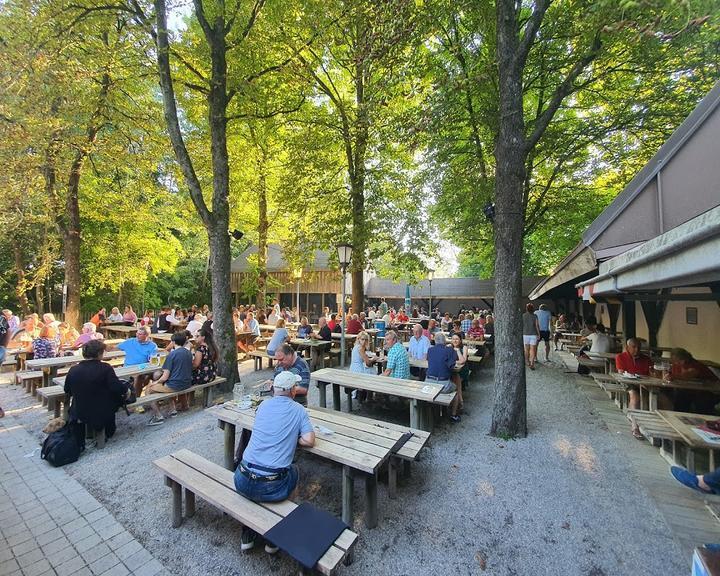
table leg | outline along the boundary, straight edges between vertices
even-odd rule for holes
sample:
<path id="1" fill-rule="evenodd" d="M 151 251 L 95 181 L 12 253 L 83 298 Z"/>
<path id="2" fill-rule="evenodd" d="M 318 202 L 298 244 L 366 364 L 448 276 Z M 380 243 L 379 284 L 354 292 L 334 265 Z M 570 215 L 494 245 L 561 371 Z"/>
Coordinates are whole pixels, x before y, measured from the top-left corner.
<path id="1" fill-rule="evenodd" d="M 388 461 L 388 497 L 395 500 L 397 491 L 398 464 L 398 460 L 395 456 L 391 456 Z"/>
<path id="2" fill-rule="evenodd" d="M 318 382 L 317 384 L 319 391 L 319 402 L 321 407 L 326 408 L 327 406 L 327 391 L 326 389 L 327 383 L 323 382 Z"/>
<path id="3" fill-rule="evenodd" d="M 648 392 L 648 396 L 649 410 L 652 411 L 657 411 L 657 397 L 658 395 L 656 390 L 651 388 Z"/>
<path id="4" fill-rule="evenodd" d="M 410 408 L 410 428 L 416 428 L 420 429 L 419 421 L 419 417 L 418 402 L 416 399 L 412 399 L 409 404 Z"/>
<path id="5" fill-rule="evenodd" d="M 342 489 L 342 519 L 352 530 L 353 526 L 354 479 L 352 474 L 352 470 L 349 466 L 345 465 L 343 466 Z"/>
<path id="6" fill-rule="evenodd" d="M 218 425 L 224 430 L 224 464 L 226 469 L 230 470 L 234 470 L 234 460 L 235 444 L 236 426 L 227 422 L 219 421 Z"/>
<path id="7" fill-rule="evenodd" d="M 352 412 L 352 390 L 345 388 L 346 396 L 347 398 L 348 412 Z"/>
<path id="8" fill-rule="evenodd" d="M 338 384 L 332 383 L 333 397 L 333 409 L 337 411 L 341 411 L 341 402 L 340 387 Z"/>
<path id="9" fill-rule="evenodd" d="M 373 528 L 377 526 L 378 522 L 378 512 L 377 489 L 377 473 L 367 474 L 365 478 L 366 494 L 366 512 L 365 516 L 367 528 Z"/>
<path id="10" fill-rule="evenodd" d="M 686 468 L 691 471 L 695 471 L 695 456 L 694 449 L 688 445 L 686 453 Z"/>

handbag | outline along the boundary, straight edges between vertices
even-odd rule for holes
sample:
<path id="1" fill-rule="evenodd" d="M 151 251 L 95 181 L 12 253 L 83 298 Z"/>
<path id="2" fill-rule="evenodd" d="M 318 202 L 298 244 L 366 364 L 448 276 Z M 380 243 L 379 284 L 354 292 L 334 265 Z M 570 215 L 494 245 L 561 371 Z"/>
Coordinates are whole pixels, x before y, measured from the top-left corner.
<path id="1" fill-rule="evenodd" d="M 125 387 L 125 392 L 121 395 L 120 400 L 120 405 L 125 411 L 128 416 L 130 415 L 129 411 L 127 406 L 136 402 L 137 397 L 133 383 L 131 379 L 120 379 L 120 381 Z"/>

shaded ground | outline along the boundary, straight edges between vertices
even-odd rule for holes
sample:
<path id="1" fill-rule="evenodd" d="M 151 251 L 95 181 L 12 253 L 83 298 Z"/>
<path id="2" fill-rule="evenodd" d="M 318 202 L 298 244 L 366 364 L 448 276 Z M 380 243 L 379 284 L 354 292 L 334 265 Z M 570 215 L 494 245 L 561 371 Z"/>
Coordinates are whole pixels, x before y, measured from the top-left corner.
<path id="1" fill-rule="evenodd" d="M 356 530 L 361 534 L 354 565 L 342 568 L 340 574 L 434 574 L 551 575 L 678 574 L 690 571 L 686 557 L 676 544 L 665 521 L 634 477 L 624 439 L 610 433 L 574 383 L 575 376 L 563 373 L 561 368 L 544 365 L 528 375 L 529 438 L 506 442 L 488 436 L 492 397 L 492 369 L 485 368 L 465 396 L 467 414 L 459 425 L 444 423 L 435 432 L 421 462 L 414 464 L 411 478 L 401 483 L 396 500 L 389 500 L 384 486 L 379 487 L 379 527 L 370 531 L 363 526 L 363 484 L 356 483 Z M 151 464 L 154 459 L 180 448 L 189 448 L 214 461 L 222 463 L 222 434 L 215 421 L 198 408 L 156 428 L 145 427 L 149 415 L 118 416 L 118 433 L 103 451 L 89 449 L 79 462 L 64 469 L 90 491 L 171 572 L 185 576 L 212 574 L 295 574 L 294 565 L 281 555 L 270 558 L 261 550 L 241 556 L 239 524 L 200 502 L 197 516 L 175 531 L 169 525 L 170 493 Z M 300 459 L 302 498 L 340 516 L 341 468 L 305 454 Z M 0 404 L 40 441 L 48 414 L 17 389 L 0 386 Z M 359 413 L 407 423 L 407 408 L 398 405 L 393 409 L 363 407 Z M 317 403 L 317 390 L 311 390 L 310 405 Z M 265 378 L 266 373 L 255 373 L 246 380 Z M 243 363 L 243 373 L 252 370 L 252 362 Z"/>

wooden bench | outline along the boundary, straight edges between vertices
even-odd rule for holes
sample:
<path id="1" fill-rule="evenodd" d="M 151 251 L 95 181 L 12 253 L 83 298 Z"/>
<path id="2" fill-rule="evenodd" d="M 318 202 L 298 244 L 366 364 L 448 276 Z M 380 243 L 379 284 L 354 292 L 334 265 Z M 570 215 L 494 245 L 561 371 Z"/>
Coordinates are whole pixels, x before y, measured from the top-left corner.
<path id="1" fill-rule="evenodd" d="M 269 368 L 273 368 L 274 356 L 269 355 L 266 350 L 254 350 L 249 353 L 249 356 L 253 358 L 254 362 L 254 371 L 263 370 L 263 359 L 268 359 Z"/>
<path id="2" fill-rule="evenodd" d="M 43 371 L 39 370 L 24 370 L 15 372 L 15 380 L 18 385 L 24 386 L 27 393 L 31 393 L 34 397 L 38 388 L 42 386 L 43 378 Z"/>
<path id="3" fill-rule="evenodd" d="M 627 405 L 627 386 L 620 382 L 610 375 L 604 374 L 592 373 L 591 376 L 601 389 L 603 389 L 614 402 L 622 409 Z"/>
<path id="4" fill-rule="evenodd" d="M 127 406 L 128 410 L 132 410 L 151 403 L 169 399 L 185 394 L 194 394 L 195 391 L 202 390 L 204 406 L 207 407 L 212 403 L 212 389 L 216 386 L 226 381 L 226 378 L 217 378 L 211 382 L 193 386 L 179 392 L 156 394 L 152 394 L 138 398 L 135 402 Z M 68 417 L 68 403 L 63 385 L 55 385 L 36 389 L 39 396 L 47 401 L 48 410 L 53 410 L 55 418 L 62 416 L 66 421 Z M 103 448 L 105 443 L 104 430 L 96 434 L 96 440 L 99 448 Z"/>
<path id="5" fill-rule="evenodd" d="M 687 444 L 684 438 L 656 412 L 640 410 L 628 410 L 626 413 L 627 418 L 635 425 L 637 425 L 642 435 L 652 442 L 658 441 L 659 443 L 661 456 L 673 464 L 677 464 L 678 443 L 688 447 L 685 454 L 686 460 L 686 467 L 689 469 L 694 469 L 694 452 Z M 664 442 L 670 442 L 671 448 L 670 455 L 665 449 Z"/>
<path id="6" fill-rule="evenodd" d="M 592 371 L 595 370 L 602 370 L 602 373 L 607 373 L 607 362 L 603 359 L 596 359 L 584 357 L 580 356 L 578 359 L 579 364 L 586 367 Z"/>
<path id="7" fill-rule="evenodd" d="M 171 518 L 173 527 L 179 527 L 183 521 L 183 491 L 185 518 L 190 518 L 195 515 L 196 497 L 200 498 L 259 534 L 263 536 L 286 516 L 296 508 L 296 504 L 288 500 L 275 503 L 257 503 L 249 500 L 237 493 L 234 485 L 233 472 L 213 463 L 190 451 L 184 449 L 154 461 L 154 465 L 160 469 L 165 477 L 165 482 L 172 490 Z M 342 561 L 348 564 L 352 561 L 354 548 L 358 535 L 346 528 L 318 562 L 315 568 L 318 572 L 328 575 L 334 574 Z"/>

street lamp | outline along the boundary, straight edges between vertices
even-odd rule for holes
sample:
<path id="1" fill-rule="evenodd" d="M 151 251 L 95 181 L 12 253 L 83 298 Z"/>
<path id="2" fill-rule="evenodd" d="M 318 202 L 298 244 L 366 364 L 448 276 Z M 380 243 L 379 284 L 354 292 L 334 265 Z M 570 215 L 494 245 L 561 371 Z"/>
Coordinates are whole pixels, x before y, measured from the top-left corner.
<path id="1" fill-rule="evenodd" d="M 429 294 L 429 318 L 433 319 L 432 312 L 432 283 L 434 274 L 434 270 L 432 269 L 428 269 Z"/>
<path id="2" fill-rule="evenodd" d="M 341 335 L 341 365 L 344 369 L 346 360 L 345 335 L 346 324 L 345 311 L 346 289 L 346 277 L 347 269 L 350 263 L 352 255 L 353 247 L 348 244 L 341 244 L 336 246 L 342 274 L 342 293 L 341 308 L 342 312 Z"/>
<path id="3" fill-rule="evenodd" d="M 302 268 L 295 268 L 292 275 L 296 281 L 297 301 L 297 322 L 300 322 L 300 316 L 301 318 L 300 309 L 300 282 L 302 275 Z"/>

